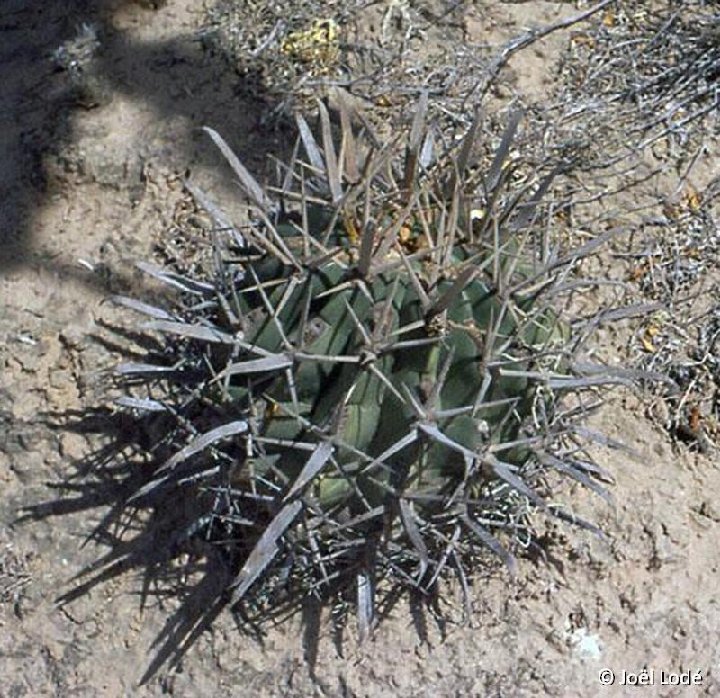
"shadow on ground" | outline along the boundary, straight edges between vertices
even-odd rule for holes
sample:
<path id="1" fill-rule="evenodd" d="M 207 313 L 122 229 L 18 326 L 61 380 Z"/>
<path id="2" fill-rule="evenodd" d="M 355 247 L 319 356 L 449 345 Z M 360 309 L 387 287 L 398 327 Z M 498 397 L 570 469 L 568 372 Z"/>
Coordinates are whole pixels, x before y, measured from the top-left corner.
<path id="1" fill-rule="evenodd" d="M 203 632 L 210 630 L 220 613 L 230 608 L 239 632 L 261 645 L 267 630 L 299 613 L 304 661 L 313 680 L 319 652 L 321 617 L 328 611 L 332 628 L 332 639 L 339 656 L 344 656 L 352 628 L 355 603 L 353 592 L 345 582 L 327 589 L 316 597 L 297 593 L 292 582 L 277 588 L 260 605 L 243 601 L 232 606 L 232 584 L 258 539 L 236 540 L 225 546 L 221 538 L 208 539 L 205 523 L 208 499 L 215 495 L 174 487 L 168 490 L 161 505 L 147 506 L 136 496 L 153 477 L 153 473 L 172 451 L 163 440 L 174 418 L 166 414 L 134 416 L 126 412 L 99 409 L 45 414 L 51 428 L 101 439 L 104 445 L 73 465 L 68 476 L 49 486 L 58 492 L 57 498 L 23 508 L 14 524 L 19 525 L 100 511 L 101 516 L 85 541 L 97 546 L 98 557 L 68 582 L 67 590 L 54 600 L 63 607 L 129 573 L 137 582 L 138 605 L 144 609 L 151 599 L 175 598 L 179 602 L 158 633 L 140 683 L 145 684 L 163 671 L 177 669 Z M 444 638 L 447 624 L 437 596 L 417 594 L 409 596 L 413 628 L 421 645 L 429 643 L 429 627 L 432 622 Z M 376 622 L 380 623 L 391 616 L 405 595 L 396 586 L 379 593 Z"/>
<path id="2" fill-rule="evenodd" d="M 117 16 L 131 17 L 136 28 L 162 19 L 162 13 L 183 11 L 182 1 L 155 10 L 145 6 L 151 3 L 127 0 L 86 0 L 72 3 L 66 0 L 31 3 L 21 0 L 5 0 L 0 16 L 0 83 L 5 88 L 0 111 L 0 215 L 0 273 L 26 266 L 37 252 L 36 215 L 53 193 L 52 173 L 47 172 L 49 160 L 57 166 L 57 153 L 77 140 L 78 125 L 92 109 L 120 110 L 117 102 L 139 104 L 152 110 L 157 127 L 155 134 L 134 133 L 144 157 L 155 157 L 161 163 L 172 157 L 174 164 L 184 166 L 218 166 L 217 154 L 199 127 L 209 125 L 216 129 L 253 165 L 264 169 L 267 152 L 276 152 L 280 135 L 260 125 L 261 116 L 269 110 L 269 96 L 260 92 L 259 81 L 240 78 L 222 59 L 205 54 L 192 26 L 174 37 L 145 41 L 135 38 L 139 32 L 128 32 Z M 67 70 L 60 69 L 53 54 L 60 46 L 82 34 L 84 25 L 96 30 L 99 46 L 93 56 L 92 77 L 100 86 L 99 105 L 86 95 L 80 95 Z M 180 129 L 164 134 L 162 125 L 182 122 Z M 131 169 L 124 174 L 131 180 L 141 178 L 142 172 Z M 106 96 L 115 96 L 115 100 L 102 104 Z M 117 183 L 132 188 L 133 181 Z"/>

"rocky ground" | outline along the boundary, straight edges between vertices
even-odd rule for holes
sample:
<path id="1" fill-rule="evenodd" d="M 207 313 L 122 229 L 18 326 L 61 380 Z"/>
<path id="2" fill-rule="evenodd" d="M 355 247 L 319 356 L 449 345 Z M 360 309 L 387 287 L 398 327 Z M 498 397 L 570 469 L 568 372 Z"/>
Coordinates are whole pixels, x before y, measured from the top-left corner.
<path id="1" fill-rule="evenodd" d="M 177 669 L 162 668 L 140 685 L 180 602 L 159 592 L 141 598 L 143 579 L 136 574 L 119 575 L 63 604 L 57 599 L 75 587 L 73 577 L 104 552 L 101 545 L 85 540 L 112 500 L 88 497 L 80 483 L 99 444 L 91 431 L 63 429 L 64 420 L 107 403 L 105 371 L 119 359 L 108 329 L 128 321 L 107 299 L 113 292 L 140 292 L 144 282 L 133 263 L 157 255 L 158 240 L 186 222 L 192 207 L 181 180 L 188 171 L 233 214 L 237 191 L 230 175 L 200 128 L 206 124 L 221 132 L 255 173 L 269 172 L 266 155 L 283 153 L 291 139 L 288 124 L 272 115 L 279 97 L 208 49 L 200 34 L 208 15 L 202 3 L 186 0 L 151 3 L 92 0 L 81 3 L 4 1 L 0 16 L 0 192 L 0 483 L 0 696 L 256 695 L 261 696 L 438 696 L 625 695 L 621 673 L 655 669 L 655 685 L 647 695 L 678 695 L 678 687 L 660 684 L 660 672 L 699 672 L 693 695 L 718 694 L 720 613 L 714 592 L 720 563 L 717 449 L 710 433 L 706 445 L 679 443 L 663 425 L 668 407 L 649 394 L 616 391 L 592 420 L 592 426 L 632 448 L 631 452 L 595 446 L 593 455 L 615 478 L 613 507 L 579 489 L 571 501 L 608 531 L 606 541 L 567 528 L 555 533 L 548 560 L 523 560 L 514 584 L 500 568 L 478 576 L 471 623 L 460 623 L 458 590 L 448 590 L 448 620 L 419 624 L 405 601 L 395 606 L 367 645 L 357 646 L 352 627 L 339 634 L 326 614 L 310 625 L 296 616 L 256 637 L 243 633 L 224 615 L 198 639 Z M 436 46 L 444 39 L 499 46 L 531 25 L 546 25 L 579 11 L 574 2 L 376 3 L 367 9 L 381 32 L 388 6 L 405 7 L 411 17 L 451 8 L 453 22 L 428 34 Z M 515 56 L 502 74 L 507 86 L 492 97 L 500 103 L 512 92 L 534 101 L 550 94 L 558 77 L 554 67 L 571 38 L 560 30 Z M 73 85 L 68 60 L 55 51 L 80 35 L 93 58 L 90 84 Z M 620 356 L 638 326 L 628 322 L 600 334 L 599 354 Z M 711 140 L 694 165 L 694 186 L 700 191 L 717 176 L 717 142 Z M 711 266 L 703 271 L 702 289 L 716 289 L 720 270 Z M 679 178 L 667 171 L 657 185 L 670 198 Z M 599 676 L 604 668 L 617 674 L 614 687 L 602 687 Z M 23 517 L 24 508 L 45 502 L 39 517 Z M 598 270 L 618 275 L 618 262 L 604 260 Z"/>

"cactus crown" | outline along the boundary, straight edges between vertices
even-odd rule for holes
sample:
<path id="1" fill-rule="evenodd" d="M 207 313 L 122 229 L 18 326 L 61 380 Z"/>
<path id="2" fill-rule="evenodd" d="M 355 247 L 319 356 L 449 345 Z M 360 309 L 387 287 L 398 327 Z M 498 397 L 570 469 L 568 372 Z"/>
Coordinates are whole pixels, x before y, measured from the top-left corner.
<path id="1" fill-rule="evenodd" d="M 581 523 L 541 496 L 547 472 L 558 471 L 604 494 L 592 476 L 598 471 L 557 440 L 568 431 L 557 409 L 559 392 L 579 387 L 571 372 L 570 329 L 548 300 L 559 272 L 578 256 L 562 254 L 549 238 L 543 201 L 557 173 L 557 169 L 514 188 L 510 154 L 521 117 L 513 115 L 487 168 L 479 171 L 474 156 L 480 116 L 457 146 L 436 157 L 431 130 L 426 127 L 427 99 L 422 97 L 404 151 L 379 145 L 368 126 L 358 130 L 343 107 L 336 125 L 320 103 L 320 140 L 299 116 L 300 135 L 291 164 L 283 169 L 280 186 L 268 193 L 259 186 L 216 132 L 207 130 L 233 168 L 251 202 L 250 223 L 240 234 L 201 190 L 190 187 L 198 202 L 217 219 L 214 272 L 209 280 L 191 280 L 166 272 L 153 273 L 183 290 L 177 309 L 170 312 L 125 299 L 124 303 L 153 317 L 144 328 L 167 335 L 172 366 L 122 365 L 121 375 L 167 379 L 165 399 L 123 398 L 122 405 L 164 413 L 174 454 L 156 467 L 131 498 L 132 505 L 166 506 L 168 496 L 201 502 L 203 511 L 178 533 L 178 540 L 201 535 L 222 551 L 228 572 L 225 587 L 231 602 L 258 609 L 267 601 L 299 599 L 299 591 L 318 593 L 356 581 L 361 633 L 371 627 L 376 583 L 381 577 L 428 592 L 446 569 L 460 570 L 481 549 L 491 549 L 513 567 L 512 541 L 529 530 L 528 512 L 535 508 Z"/>

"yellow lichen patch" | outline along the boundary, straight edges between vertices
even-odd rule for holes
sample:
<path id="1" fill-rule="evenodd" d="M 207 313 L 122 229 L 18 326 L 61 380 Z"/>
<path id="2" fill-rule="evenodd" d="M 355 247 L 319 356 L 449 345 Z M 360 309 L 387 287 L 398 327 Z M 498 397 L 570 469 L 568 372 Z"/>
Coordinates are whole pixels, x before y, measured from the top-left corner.
<path id="1" fill-rule="evenodd" d="M 389 95 L 381 94 L 375 98 L 375 105 L 381 108 L 389 108 L 393 106 L 394 102 Z"/>
<path id="2" fill-rule="evenodd" d="M 351 214 L 345 213 L 343 217 L 345 229 L 348 239 L 351 245 L 356 246 L 359 242 L 359 238 L 360 238 L 354 218 Z"/>
<path id="3" fill-rule="evenodd" d="M 701 194 L 691 186 L 688 186 L 681 197 L 666 201 L 663 207 L 663 213 L 668 219 L 676 220 L 688 214 L 696 213 L 700 210 L 702 203 L 702 198 Z"/>
<path id="4" fill-rule="evenodd" d="M 690 211 L 695 212 L 699 211 L 702 201 L 701 196 L 693 187 L 689 187 L 685 194 L 685 199 L 687 206 Z"/>
<path id="5" fill-rule="evenodd" d="M 586 46 L 591 49 L 595 47 L 596 43 L 596 39 L 584 33 L 578 33 L 571 38 L 571 45 L 574 47 L 582 46 Z"/>
<path id="6" fill-rule="evenodd" d="M 654 337 L 660 333 L 660 327 L 654 324 L 649 324 L 645 329 L 641 339 L 641 343 L 645 351 L 649 353 L 656 353 L 657 349 L 654 343 Z"/>
<path id="7" fill-rule="evenodd" d="M 651 340 L 648 340 L 646 336 L 643 336 L 641 342 L 644 350 L 648 353 L 655 353 L 656 349 L 653 344 Z"/>
<path id="8" fill-rule="evenodd" d="M 617 16 L 613 11 L 609 10 L 605 12 L 602 21 L 603 25 L 609 28 L 616 26 L 617 22 Z"/>
<path id="9" fill-rule="evenodd" d="M 309 30 L 290 32 L 282 43 L 281 48 L 282 53 L 293 59 L 303 63 L 311 63 L 326 66 L 334 62 L 337 58 L 339 47 L 339 28 L 334 19 L 315 19 Z"/>

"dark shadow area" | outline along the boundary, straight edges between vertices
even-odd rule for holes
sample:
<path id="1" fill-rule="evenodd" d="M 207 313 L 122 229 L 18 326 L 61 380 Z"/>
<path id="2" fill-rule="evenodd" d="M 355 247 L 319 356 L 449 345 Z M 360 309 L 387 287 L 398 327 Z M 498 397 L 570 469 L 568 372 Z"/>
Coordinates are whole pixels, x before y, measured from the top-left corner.
<path id="1" fill-rule="evenodd" d="M 142 160 L 151 158 L 179 169 L 205 164 L 216 168 L 221 160 L 200 127 L 207 125 L 217 129 L 256 173 L 266 170 L 268 153 L 282 151 L 283 134 L 261 125 L 262 116 L 269 110 L 268 96 L 262 93 L 261 81 L 238 77 L 220 56 L 212 57 L 204 51 L 197 36 L 189 31 L 178 38 L 140 41 L 129 38 L 127 32 L 116 28 L 119 11 L 136 13 L 136 21 L 162 21 L 162 12 L 173 12 L 173 2 L 156 10 L 134 0 L 96 0 L 29 3 L 25 0 L 6 0 L 0 12 L 0 83 L 3 97 L 0 106 L 0 221 L 0 273 L 26 265 L 35 253 L 34 230 L 37 213 L 53 193 L 52 168 L 63 168 L 62 149 L 76 141 L 78 125 L 90 109 L 114 110 L 113 95 L 125 97 L 153 111 L 156 126 L 151 133 L 138 133 L 137 167 L 126 168 L 127 181 L 117 181 L 120 188 L 140 186 Z M 80 78 L 73 72 L 74 58 L 65 56 L 63 69 L 56 53 L 60 47 L 82 35 L 85 27 L 91 27 L 98 40 L 89 65 L 80 67 Z M 173 126 L 166 136 L 163 125 Z"/>
<path id="2" fill-rule="evenodd" d="M 232 585 L 257 538 L 227 540 L 208 523 L 208 505 L 213 495 L 196 488 L 173 487 L 151 506 L 136 496 L 173 452 L 164 439 L 174 418 L 164 413 L 139 417 L 127 412 L 100 409 L 93 411 L 72 411 L 41 415 L 52 429 L 102 440 L 103 444 L 82 461 L 75 462 L 61 481 L 47 484 L 58 496 L 23 509 L 14 524 L 31 526 L 33 522 L 96 512 L 101 517 L 82 544 L 96 546 L 97 555 L 94 561 L 65 583 L 65 590 L 55 601 L 60 605 L 68 604 L 130 573 L 140 609 L 170 598 L 180 601 L 156 636 L 140 683 L 146 683 L 164 671 L 177 668 L 202 633 L 209 629 L 224 609 L 231 609 L 239 632 L 261 645 L 267 630 L 301 614 L 303 656 L 310 677 L 315 682 L 323 618 L 330 620 L 333 642 L 340 657 L 345 655 L 346 639 L 356 631 L 354 574 L 315 597 L 300 592 L 289 579 L 261 599 L 232 605 Z M 428 643 L 428 622 L 432 619 L 445 637 L 445 621 L 436 598 L 417 594 L 410 596 L 413 624 L 420 642 Z M 406 594 L 392 585 L 378 597 L 377 624 L 392 616 Z"/>
<path id="3" fill-rule="evenodd" d="M 74 466 L 74 473 L 60 483 L 50 486 L 60 492 L 58 498 L 27 508 L 17 520 L 17 524 L 100 509 L 102 517 L 85 542 L 99 546 L 98 558 L 68 583 L 69 590 L 56 599 L 60 605 L 71 603 L 96 587 L 128 573 L 139 575 L 138 593 L 140 606 L 145 607 L 150 599 L 177 598 L 181 603 L 177 612 L 171 614 L 153 644 L 154 655 L 147 667 L 141 682 L 149 681 L 162 667 L 176 666 L 201 633 L 208 628 L 228 602 L 227 587 L 233 571 L 231 561 L 215 546 L 194 534 L 193 525 L 201 517 L 199 498 L 179 500 L 169 493 L 166 505 L 152 510 L 131 503 L 130 498 L 148 479 L 154 465 L 137 457 L 142 450 L 154 451 L 158 461 L 167 455 L 162 448 L 162 436 L 166 429 L 167 414 L 139 420 L 125 413 L 111 413 L 108 409 L 92 412 L 45 415 L 56 429 L 87 435 L 102 435 L 108 443 Z"/>
<path id="4" fill-rule="evenodd" d="M 145 607 L 152 598 L 159 601 L 170 596 L 181 601 L 178 610 L 170 615 L 153 643 L 151 657 L 140 682 L 149 682 L 160 670 L 177 667 L 198 638 L 230 603 L 229 584 L 238 571 L 241 561 L 196 531 L 204 513 L 201 497 L 178 497 L 178 491 L 168 493 L 166 504 L 149 510 L 140 503 L 133 505 L 131 498 L 149 479 L 157 463 L 143 462 L 138 453 L 155 452 L 158 462 L 167 456 L 162 447 L 162 437 L 166 430 L 167 415 L 138 420 L 124 413 L 111 413 L 108 409 L 91 412 L 45 415 L 56 429 L 87 435 L 101 435 L 109 442 L 85 460 L 75 464 L 74 473 L 62 482 L 49 486 L 60 493 L 57 498 L 26 508 L 17 520 L 17 524 L 102 509 L 102 518 L 84 542 L 98 546 L 98 558 L 68 582 L 69 590 L 55 600 L 61 605 L 68 604 L 126 573 L 138 575 L 139 607 Z M 234 608 L 240 631 L 260 642 L 267 621 L 278 622 L 301 606 L 301 600 L 297 599 L 265 618 L 253 610 Z M 317 633 L 317 615 L 310 614 L 305 639 Z M 316 657 L 316 648 L 308 647 L 308 661 L 312 671 Z"/>

